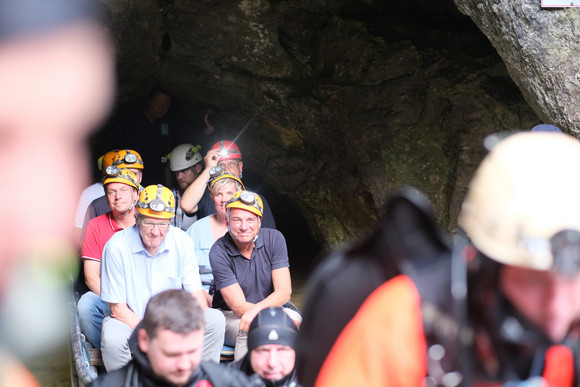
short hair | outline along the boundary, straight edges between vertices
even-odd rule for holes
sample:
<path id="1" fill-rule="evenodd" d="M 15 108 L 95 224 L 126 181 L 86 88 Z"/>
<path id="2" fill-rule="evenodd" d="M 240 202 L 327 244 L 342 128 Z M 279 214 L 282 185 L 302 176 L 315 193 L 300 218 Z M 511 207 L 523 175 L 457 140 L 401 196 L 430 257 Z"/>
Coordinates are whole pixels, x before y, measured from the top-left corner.
<path id="1" fill-rule="evenodd" d="M 230 183 L 234 183 L 236 192 L 242 190 L 243 190 L 243 188 L 241 184 L 237 181 L 231 178 L 225 178 L 218 180 L 212 187 L 211 192 L 212 196 L 214 191 L 215 190 L 224 186 Z"/>
<path id="2" fill-rule="evenodd" d="M 153 88 L 152 88 L 149 93 L 148 95 L 147 102 L 151 101 L 153 98 L 159 94 L 164 94 L 170 97 L 172 96 L 164 89 L 158 86 L 157 86 Z"/>
<path id="3" fill-rule="evenodd" d="M 156 337 L 157 328 L 163 328 L 179 334 L 185 335 L 197 330 L 204 330 L 204 314 L 196 299 L 188 292 L 182 289 L 170 289 L 157 294 L 150 299 L 147 305 L 142 323 L 142 327 L 147 333 L 150 338 Z"/>

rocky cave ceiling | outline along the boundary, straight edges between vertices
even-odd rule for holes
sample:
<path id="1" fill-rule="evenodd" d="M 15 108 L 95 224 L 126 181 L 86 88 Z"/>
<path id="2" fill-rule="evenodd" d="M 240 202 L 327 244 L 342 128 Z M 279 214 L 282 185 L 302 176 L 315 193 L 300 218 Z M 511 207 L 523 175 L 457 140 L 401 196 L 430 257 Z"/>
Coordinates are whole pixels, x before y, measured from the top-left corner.
<path id="1" fill-rule="evenodd" d="M 117 112 L 140 108 L 151 86 L 160 85 L 174 95 L 175 107 L 196 126 L 209 107 L 217 112 L 210 119 L 233 139 L 246 124 L 248 129 L 236 140 L 243 152 L 248 178 L 260 178 L 278 223 L 290 233 L 300 227 L 321 246 L 334 246 L 365 234 L 380 217 L 385 199 L 399 186 L 413 185 L 428 195 L 440 225 L 449 232 L 455 227 L 457 214 L 469 179 L 485 152 L 481 144 L 486 135 L 501 130 L 528 129 L 542 121 L 557 124 L 570 133 L 575 130 L 570 108 L 554 105 L 544 88 L 539 99 L 540 86 L 549 81 L 553 91 L 558 88 L 556 75 L 542 78 L 532 59 L 518 54 L 535 36 L 525 36 L 527 28 L 537 34 L 545 31 L 533 23 L 545 17 L 533 16 L 542 12 L 558 13 L 572 25 L 570 11 L 541 11 L 538 0 L 522 0 L 519 8 L 508 1 L 432 0 L 395 1 L 169 0 L 102 0 L 110 11 L 110 27 L 117 51 L 118 71 Z M 521 21 L 502 41 L 501 30 L 513 26 L 504 12 Z M 539 47 L 537 51 L 549 57 L 552 51 Z"/>

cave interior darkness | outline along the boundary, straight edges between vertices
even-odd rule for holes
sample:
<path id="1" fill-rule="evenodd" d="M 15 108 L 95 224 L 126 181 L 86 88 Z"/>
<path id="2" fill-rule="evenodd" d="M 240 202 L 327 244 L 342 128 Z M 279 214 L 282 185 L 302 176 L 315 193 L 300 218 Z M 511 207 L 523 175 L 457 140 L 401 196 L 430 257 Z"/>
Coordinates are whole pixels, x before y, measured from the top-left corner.
<path id="1" fill-rule="evenodd" d="M 495 51 L 483 34 L 476 27 L 469 18 L 459 13 L 452 0 L 439 0 L 433 1 L 413 0 L 403 2 L 381 1 L 364 2 L 360 1 L 334 2 L 342 5 L 333 7 L 333 12 L 343 19 L 362 23 L 368 31 L 388 42 L 409 41 L 421 50 L 424 55 L 428 56 L 432 47 L 438 46 L 437 52 L 433 51 L 433 56 L 443 51 L 464 51 L 465 55 L 478 56 L 495 55 Z M 244 182 L 249 186 L 259 188 L 261 192 L 268 200 L 274 214 L 278 228 L 284 235 L 287 241 L 293 276 L 298 272 L 298 277 L 304 278 L 309 274 L 319 260 L 324 257 L 332 247 L 322 245 L 313 234 L 300 211 L 287 196 L 276 192 L 258 173 L 247 165 L 244 171 Z M 149 91 L 153 86 L 160 86 L 172 95 L 172 109 L 180 115 L 193 127 L 198 128 L 203 126 L 203 113 L 209 109 L 220 111 L 222 107 L 202 100 L 192 101 L 164 82 L 164 73 L 150 74 L 128 73 L 118 71 L 117 97 L 110 118 L 128 111 L 140 109 L 143 105 Z M 166 32 L 159 36 L 159 59 L 162 63 L 174 47 L 171 36 Z M 103 151 L 92 146 L 102 132 L 107 123 L 95 131 L 90 143 L 94 179 L 98 174 L 94 161 Z M 158 0 L 160 14 L 174 3 L 169 0 Z M 118 55 L 117 69 L 125 68 L 121 62 L 123 55 Z M 141 92 L 135 93 L 135 88 Z M 248 117 L 252 112 L 246 112 Z"/>

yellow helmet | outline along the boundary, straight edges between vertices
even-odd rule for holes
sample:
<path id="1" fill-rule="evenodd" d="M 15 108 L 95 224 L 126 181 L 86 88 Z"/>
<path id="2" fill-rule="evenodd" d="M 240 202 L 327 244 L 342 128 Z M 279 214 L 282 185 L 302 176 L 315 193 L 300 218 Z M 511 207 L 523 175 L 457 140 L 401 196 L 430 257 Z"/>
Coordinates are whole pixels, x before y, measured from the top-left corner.
<path id="1" fill-rule="evenodd" d="M 117 182 L 128 185 L 135 188 L 135 189 L 139 190 L 139 183 L 137 183 L 137 178 L 134 172 L 128 169 L 117 169 L 118 173 L 107 174 L 105 179 L 103 182 L 104 187 L 109 183 Z M 111 168 L 108 169 L 111 171 Z"/>
<path id="2" fill-rule="evenodd" d="M 234 175 L 230 173 L 225 171 L 221 166 L 217 166 L 210 169 L 210 179 L 208 183 L 210 192 L 212 190 L 215 183 L 220 180 L 228 178 L 234 180 L 240 184 L 242 191 L 245 187 L 240 179 Z"/>
<path id="3" fill-rule="evenodd" d="M 246 210 L 251 212 L 257 215 L 262 218 L 263 216 L 263 202 L 259 195 L 255 193 L 250 191 L 243 190 L 235 192 L 227 203 L 225 208 L 238 208 Z"/>
<path id="4" fill-rule="evenodd" d="M 101 156 L 98 160 L 98 169 L 101 170 L 105 171 L 107 167 L 112 166 L 116 157 L 118 151 L 117 149 L 108 152 Z"/>
<path id="5" fill-rule="evenodd" d="M 580 142 L 569 136 L 558 133 L 525 132 L 512 135 L 495 146 L 479 166 L 471 182 L 459 216 L 459 223 L 467 233 L 476 247 L 488 257 L 501 263 L 540 270 L 557 269 L 573 266 L 580 269 L 580 254 L 570 254 L 580 246 L 580 162 Z"/>
<path id="6" fill-rule="evenodd" d="M 172 191 L 160 184 L 156 185 L 150 185 L 144 188 L 140 194 L 138 203 L 137 204 L 137 210 L 140 214 L 154 218 L 167 219 L 171 219 L 175 213 L 175 198 Z"/>
<path id="7" fill-rule="evenodd" d="M 143 161 L 139 153 L 133 150 L 125 149 L 126 150 L 121 150 L 117 152 L 113 165 L 119 168 L 125 168 L 144 169 Z"/>

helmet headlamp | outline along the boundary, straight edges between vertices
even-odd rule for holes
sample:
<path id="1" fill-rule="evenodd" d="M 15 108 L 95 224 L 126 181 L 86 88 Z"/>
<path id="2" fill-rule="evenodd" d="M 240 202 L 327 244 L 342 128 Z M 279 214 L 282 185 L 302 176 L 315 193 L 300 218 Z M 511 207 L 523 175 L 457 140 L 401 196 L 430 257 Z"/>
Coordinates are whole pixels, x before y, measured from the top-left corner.
<path id="1" fill-rule="evenodd" d="M 121 174 L 121 169 L 118 167 L 114 165 L 106 167 L 106 171 L 107 177 L 111 177 L 118 176 Z"/>
<path id="2" fill-rule="evenodd" d="M 133 154 L 129 149 L 125 150 L 126 154 L 121 158 L 117 159 L 114 163 L 114 165 L 119 165 L 124 163 L 128 164 L 132 164 L 136 163 L 141 164 L 143 163 L 139 160 L 138 154 L 137 156 L 134 152 Z"/>
<path id="3" fill-rule="evenodd" d="M 170 206 L 162 200 L 163 186 L 159 184 L 157 190 L 157 194 L 155 199 L 148 203 L 143 201 L 138 202 L 137 206 L 143 209 L 149 208 L 156 212 L 161 212 L 163 211 L 171 213 L 175 213 L 175 208 Z"/>
<path id="4" fill-rule="evenodd" d="M 550 242 L 553 259 L 552 270 L 561 273 L 569 275 L 573 275 L 580 271 L 580 231 L 568 229 L 557 233 L 551 238 Z"/>

